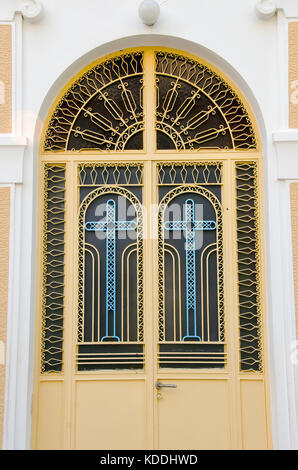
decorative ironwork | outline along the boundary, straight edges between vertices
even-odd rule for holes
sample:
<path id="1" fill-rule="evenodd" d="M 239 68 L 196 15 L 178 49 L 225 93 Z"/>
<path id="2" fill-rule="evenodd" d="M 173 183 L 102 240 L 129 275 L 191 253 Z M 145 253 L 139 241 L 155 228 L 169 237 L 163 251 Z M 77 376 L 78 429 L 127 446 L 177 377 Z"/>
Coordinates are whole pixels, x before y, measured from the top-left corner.
<path id="1" fill-rule="evenodd" d="M 195 220 L 195 204 L 193 199 L 187 199 L 184 205 L 184 220 L 169 222 L 165 222 L 164 225 L 165 230 L 184 231 L 185 235 L 186 269 L 186 334 L 182 339 L 182 341 L 193 339 L 197 339 L 202 342 L 202 337 L 197 336 L 197 320 L 196 269 L 196 230 L 214 230 L 216 227 L 216 221 L 200 221 Z M 193 330 L 192 335 L 190 332 L 190 319 L 192 316 Z"/>
<path id="2" fill-rule="evenodd" d="M 209 169 L 206 162 L 190 164 L 159 163 L 159 182 L 160 206 L 158 226 L 159 305 L 159 348 L 158 357 L 160 367 L 182 368 L 223 367 L 226 362 L 223 291 L 223 252 L 221 196 L 221 164 L 212 162 Z M 201 206 L 207 218 L 200 220 L 196 216 L 196 205 Z M 183 220 L 175 217 L 174 206 L 184 213 Z M 205 233 L 199 245 L 196 239 L 196 232 Z M 192 181 L 181 185 L 181 178 Z M 201 179 L 205 182 L 201 184 L 192 183 Z M 172 214 L 173 220 L 166 220 Z M 217 185 L 213 182 L 216 174 Z M 180 239 L 184 232 L 184 240 Z"/>
<path id="3" fill-rule="evenodd" d="M 143 183 L 143 165 L 140 163 L 105 163 L 88 163 L 80 165 L 79 181 L 80 187 L 89 186 L 109 185 L 132 186 L 141 186 Z"/>
<path id="4" fill-rule="evenodd" d="M 44 170 L 44 184 L 45 200 L 44 204 L 43 259 L 42 323 L 41 372 L 44 373 L 61 372 L 63 365 L 63 322 L 64 300 L 64 249 L 65 203 L 65 165 L 45 165 Z"/>
<path id="5" fill-rule="evenodd" d="M 198 162 L 192 163 L 176 162 L 174 163 L 167 162 L 159 164 L 158 183 L 159 186 L 167 186 L 188 184 L 213 185 L 220 185 L 222 180 L 222 164 L 219 162 L 210 162 L 206 163 Z"/>
<path id="6" fill-rule="evenodd" d="M 258 185 L 257 162 L 250 163 L 236 163 L 237 216 L 238 285 L 240 334 L 240 366 L 242 371 L 262 372 L 263 368 L 262 361 L 262 329 L 260 299 L 260 262 L 259 258 L 258 213 Z"/>
<path id="7" fill-rule="evenodd" d="M 137 226 L 136 221 L 116 221 L 116 204 L 114 200 L 108 200 L 106 204 L 106 219 L 100 222 L 96 221 L 84 223 L 86 231 L 101 231 L 106 232 L 106 322 L 105 320 L 106 326 L 105 335 L 101 337 L 101 342 L 108 340 L 116 340 L 120 342 L 120 338 L 116 334 L 116 231 L 121 231 L 136 230 Z M 109 327 L 111 323 L 113 327 Z"/>
<path id="8" fill-rule="evenodd" d="M 119 56 L 92 67 L 73 84 L 64 95 L 57 106 L 50 120 L 45 136 L 44 151 L 78 151 L 94 149 L 104 151 L 139 150 L 143 148 L 143 131 L 144 127 L 142 95 L 143 87 L 143 53 L 137 52 Z"/>
<path id="9" fill-rule="evenodd" d="M 94 183 L 89 186 L 82 185 L 80 190 L 84 196 L 81 203 L 79 217 L 79 305 L 77 362 L 79 370 L 88 370 L 122 368 L 143 368 L 144 358 L 143 344 L 144 338 L 143 297 L 143 228 L 141 198 L 142 171 L 134 188 L 130 185 L 132 176 L 143 167 L 132 165 L 128 167 L 130 178 L 125 171 L 126 165 L 120 166 L 122 172 L 120 179 L 113 177 L 114 181 L 127 183 L 131 190 L 117 184 L 99 185 L 94 190 Z M 126 200 L 131 207 L 131 220 L 122 220 L 117 213 L 120 207 Z M 102 204 L 105 209 L 106 217 L 95 221 L 90 219 L 90 214 L 96 213 L 97 204 Z M 86 182 L 95 165 L 82 165 L 79 172 Z M 102 177 L 101 173 L 106 169 L 104 164 L 95 167 L 96 175 L 92 180 L 95 182 Z M 111 164 L 108 170 L 110 175 L 117 170 L 118 164 Z M 132 231 L 132 237 L 124 236 Z M 100 259 L 106 259 L 103 264 Z M 89 191 L 86 196 L 84 191 Z M 131 244 L 131 238 L 135 241 Z"/>
<path id="10" fill-rule="evenodd" d="M 254 130 L 247 111 L 237 95 L 227 83 L 212 70 L 196 61 L 176 54 L 165 52 L 156 52 L 156 78 L 157 88 L 156 115 L 157 149 L 162 150 L 188 150 L 211 149 L 255 150 L 257 146 Z"/>

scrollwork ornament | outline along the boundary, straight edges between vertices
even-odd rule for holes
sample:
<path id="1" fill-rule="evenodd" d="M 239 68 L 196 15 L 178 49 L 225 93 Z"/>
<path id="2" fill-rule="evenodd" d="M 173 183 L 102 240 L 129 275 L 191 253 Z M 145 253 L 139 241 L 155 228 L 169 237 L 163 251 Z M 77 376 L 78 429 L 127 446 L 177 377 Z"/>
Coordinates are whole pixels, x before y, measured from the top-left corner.
<path id="1" fill-rule="evenodd" d="M 33 23 L 37 22 L 42 18 L 43 14 L 43 7 L 40 1 L 38 0 L 22 0 L 20 4 L 20 10 L 19 10 L 25 20 L 31 23 Z"/>
<path id="2" fill-rule="evenodd" d="M 262 0 L 257 3 L 256 7 L 256 13 L 259 18 L 264 20 L 268 20 L 272 18 L 276 13 L 277 11 L 277 7 L 275 2 L 271 0 Z"/>

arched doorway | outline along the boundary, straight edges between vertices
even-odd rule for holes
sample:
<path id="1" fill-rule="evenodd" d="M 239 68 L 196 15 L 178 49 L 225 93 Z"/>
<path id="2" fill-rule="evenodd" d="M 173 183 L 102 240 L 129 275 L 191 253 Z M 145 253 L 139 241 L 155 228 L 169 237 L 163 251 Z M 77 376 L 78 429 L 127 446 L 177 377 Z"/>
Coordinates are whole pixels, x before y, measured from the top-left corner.
<path id="1" fill-rule="evenodd" d="M 91 64 L 69 83 L 54 103 L 45 126 L 40 151 L 40 239 L 37 314 L 36 369 L 33 435 L 33 448 L 199 449 L 269 448 L 271 444 L 265 319 L 262 208 L 262 155 L 257 126 L 249 106 L 233 84 L 212 66 L 184 52 L 146 47 L 117 53 Z"/>

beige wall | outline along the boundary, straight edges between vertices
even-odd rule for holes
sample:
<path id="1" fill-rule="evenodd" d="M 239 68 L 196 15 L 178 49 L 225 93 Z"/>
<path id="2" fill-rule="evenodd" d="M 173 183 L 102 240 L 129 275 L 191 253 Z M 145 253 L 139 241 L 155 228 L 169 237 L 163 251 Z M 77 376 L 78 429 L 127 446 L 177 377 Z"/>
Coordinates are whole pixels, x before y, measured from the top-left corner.
<path id="1" fill-rule="evenodd" d="M 298 183 L 292 183 L 290 186 L 291 202 L 292 224 L 292 229 L 293 251 L 294 277 L 295 289 L 296 316 L 296 329 L 297 341 L 298 339 Z"/>
<path id="2" fill-rule="evenodd" d="M 8 288 L 9 256 L 9 236 L 10 204 L 10 189 L 2 187 L 0 190 L 0 450 L 2 446 L 3 419 L 4 405 L 5 375 L 5 357 L 6 335 L 7 318 Z"/>
<path id="3" fill-rule="evenodd" d="M 298 22 L 290 22 L 289 25 L 289 99 L 289 128 L 298 128 Z"/>
<path id="4" fill-rule="evenodd" d="M 12 31 L 10 25 L 0 25 L 0 133 L 12 133 L 12 39 L 11 41 Z"/>

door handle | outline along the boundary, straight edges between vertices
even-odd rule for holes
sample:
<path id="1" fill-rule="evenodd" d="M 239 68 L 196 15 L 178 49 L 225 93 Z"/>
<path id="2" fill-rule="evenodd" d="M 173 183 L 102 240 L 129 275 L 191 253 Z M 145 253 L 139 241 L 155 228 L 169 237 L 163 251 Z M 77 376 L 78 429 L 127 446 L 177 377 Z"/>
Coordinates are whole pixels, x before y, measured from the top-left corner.
<path id="1" fill-rule="evenodd" d="M 155 385 L 156 385 L 157 390 L 160 390 L 162 388 L 177 388 L 177 385 L 175 384 L 165 384 L 161 382 L 157 381 Z"/>

